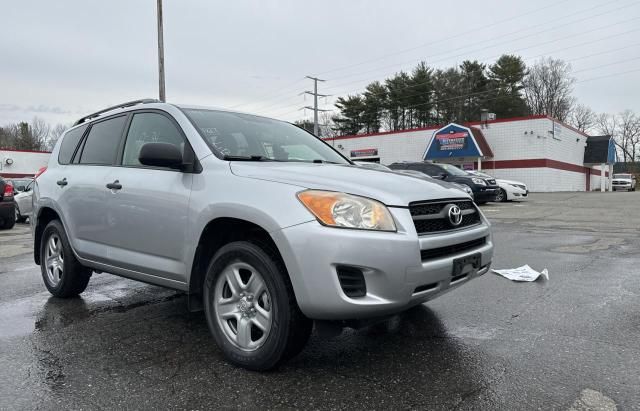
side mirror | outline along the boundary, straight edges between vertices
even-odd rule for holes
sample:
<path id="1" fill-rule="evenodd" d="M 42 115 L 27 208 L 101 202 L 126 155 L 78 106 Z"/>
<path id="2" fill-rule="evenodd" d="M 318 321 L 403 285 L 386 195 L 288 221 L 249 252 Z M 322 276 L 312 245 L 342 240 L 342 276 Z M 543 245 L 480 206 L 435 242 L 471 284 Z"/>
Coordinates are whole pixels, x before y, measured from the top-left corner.
<path id="1" fill-rule="evenodd" d="M 147 143 L 142 146 L 138 158 L 141 164 L 149 166 L 162 167 L 166 167 L 174 169 L 183 169 L 183 156 L 179 149 L 174 144 L 154 142 L 155 143 Z"/>
<path id="2" fill-rule="evenodd" d="M 447 174 L 446 173 L 439 173 L 436 175 L 432 177 L 436 179 L 445 180 L 447 176 Z"/>

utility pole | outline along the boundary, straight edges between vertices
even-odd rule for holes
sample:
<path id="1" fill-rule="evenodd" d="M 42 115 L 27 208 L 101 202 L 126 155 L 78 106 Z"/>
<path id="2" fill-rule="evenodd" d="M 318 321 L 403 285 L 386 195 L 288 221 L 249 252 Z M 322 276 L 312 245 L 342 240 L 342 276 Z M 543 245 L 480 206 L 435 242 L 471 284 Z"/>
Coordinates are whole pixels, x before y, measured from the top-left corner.
<path id="1" fill-rule="evenodd" d="M 159 84 L 159 97 L 160 101 L 164 102 L 166 101 L 165 88 L 164 55 L 163 30 L 162 0 L 157 0 L 157 14 L 158 56 Z"/>
<path id="2" fill-rule="evenodd" d="M 323 111 L 331 111 L 329 110 L 318 109 L 318 97 L 327 97 L 330 95 L 318 94 L 318 81 L 324 82 L 325 80 L 310 76 L 305 77 L 314 81 L 314 92 L 306 91 L 302 94 L 309 94 L 314 96 L 314 106 L 312 107 L 306 106 L 303 108 L 313 110 L 314 114 L 314 135 L 318 136 L 319 132 L 318 117 L 318 112 Z"/>

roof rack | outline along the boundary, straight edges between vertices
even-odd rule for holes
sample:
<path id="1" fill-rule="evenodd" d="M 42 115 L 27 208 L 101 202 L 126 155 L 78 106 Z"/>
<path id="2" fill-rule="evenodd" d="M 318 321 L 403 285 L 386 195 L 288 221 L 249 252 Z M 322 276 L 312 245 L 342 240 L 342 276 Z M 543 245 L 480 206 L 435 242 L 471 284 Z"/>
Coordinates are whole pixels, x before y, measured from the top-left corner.
<path id="1" fill-rule="evenodd" d="M 135 100 L 123 103 L 113 106 L 104 109 L 88 115 L 81 118 L 74 123 L 74 126 L 81 124 L 90 119 L 98 116 L 106 112 L 121 108 L 133 106 L 139 104 L 156 103 L 160 103 L 160 101 L 156 99 L 152 99 L 148 98 L 149 99 L 143 99 Z"/>

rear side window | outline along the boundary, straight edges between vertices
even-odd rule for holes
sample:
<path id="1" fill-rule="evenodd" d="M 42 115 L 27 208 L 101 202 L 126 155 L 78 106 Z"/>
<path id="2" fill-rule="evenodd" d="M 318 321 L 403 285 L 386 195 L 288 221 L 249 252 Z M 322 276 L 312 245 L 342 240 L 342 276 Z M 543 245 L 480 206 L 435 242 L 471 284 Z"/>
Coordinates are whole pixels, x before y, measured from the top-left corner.
<path id="1" fill-rule="evenodd" d="M 87 127 L 86 124 L 85 126 L 79 127 L 68 132 L 64 136 L 62 141 L 58 159 L 59 164 L 68 164 L 71 162 L 74 152 L 75 152 L 79 142 L 83 135 Z"/>
<path id="2" fill-rule="evenodd" d="M 110 165 L 115 163 L 119 144 L 123 128 L 126 120 L 126 116 L 120 116 L 93 124 L 86 139 L 80 159 L 80 164 Z"/>

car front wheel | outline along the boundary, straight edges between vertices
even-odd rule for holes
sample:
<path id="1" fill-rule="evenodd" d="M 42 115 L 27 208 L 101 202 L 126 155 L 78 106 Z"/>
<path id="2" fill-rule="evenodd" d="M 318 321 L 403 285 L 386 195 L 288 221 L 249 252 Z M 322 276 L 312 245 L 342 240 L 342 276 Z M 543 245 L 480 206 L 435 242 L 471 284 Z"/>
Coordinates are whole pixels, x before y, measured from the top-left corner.
<path id="1" fill-rule="evenodd" d="M 44 228 L 40 246 L 40 253 L 41 259 L 40 263 L 42 276 L 46 287 L 51 294 L 57 297 L 65 298 L 77 296 L 85 290 L 91 276 L 91 270 L 81 265 L 75 257 L 71 248 L 65 231 L 61 223 L 57 220 L 53 220 Z"/>
<path id="2" fill-rule="evenodd" d="M 496 195 L 495 201 L 498 202 L 506 202 L 507 200 L 507 194 L 505 190 L 501 188 L 500 188 L 497 194 Z"/>
<path id="3" fill-rule="evenodd" d="M 205 316 L 209 327 L 217 343 L 229 361 L 244 368 L 255 370 L 265 370 L 274 368 L 284 361 L 298 354 L 307 342 L 312 328 L 312 321 L 304 316 L 297 305 L 290 281 L 285 267 L 275 250 L 268 246 L 239 241 L 228 244 L 221 248 L 212 259 L 207 272 L 204 287 Z"/>

